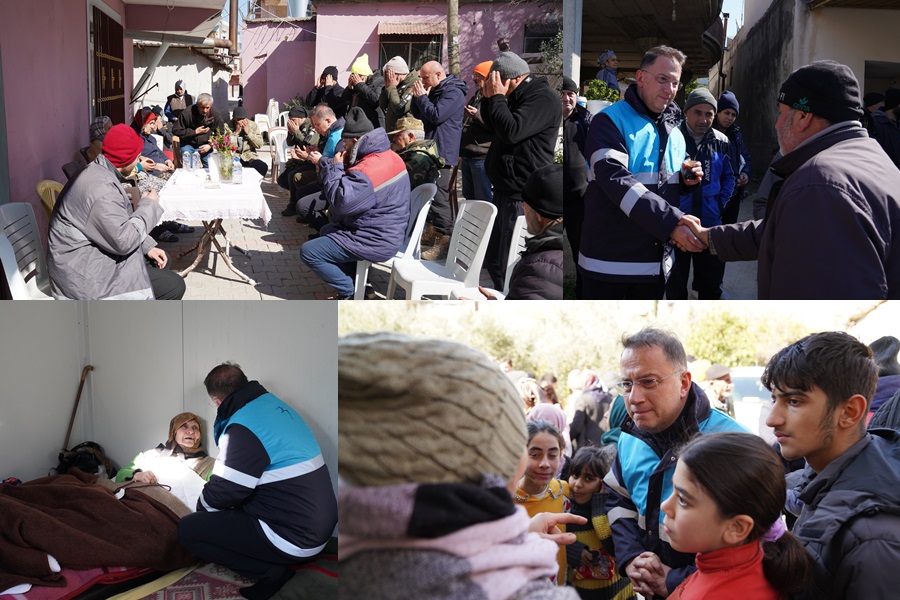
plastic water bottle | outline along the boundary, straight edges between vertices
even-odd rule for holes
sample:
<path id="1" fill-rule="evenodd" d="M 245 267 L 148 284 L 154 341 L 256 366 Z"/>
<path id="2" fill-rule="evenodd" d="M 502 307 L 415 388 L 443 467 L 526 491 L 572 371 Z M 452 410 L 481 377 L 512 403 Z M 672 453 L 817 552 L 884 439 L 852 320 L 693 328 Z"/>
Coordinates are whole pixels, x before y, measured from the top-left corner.
<path id="1" fill-rule="evenodd" d="M 195 150 L 192 156 L 192 170 L 198 170 L 203 168 L 199 151 Z"/>
<path id="2" fill-rule="evenodd" d="M 235 184 L 242 184 L 242 165 L 238 157 L 234 157 L 233 162 L 232 182 Z"/>
<path id="3" fill-rule="evenodd" d="M 184 150 L 182 154 L 182 168 L 186 170 L 190 171 L 192 170 L 191 165 L 191 155 L 188 150 Z"/>

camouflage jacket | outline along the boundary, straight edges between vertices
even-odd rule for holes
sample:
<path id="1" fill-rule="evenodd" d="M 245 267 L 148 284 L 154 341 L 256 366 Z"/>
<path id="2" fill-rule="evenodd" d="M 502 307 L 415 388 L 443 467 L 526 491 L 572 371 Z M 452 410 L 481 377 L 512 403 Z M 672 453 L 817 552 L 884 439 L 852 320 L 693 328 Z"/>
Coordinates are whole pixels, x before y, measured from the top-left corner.
<path id="1" fill-rule="evenodd" d="M 440 175 L 439 171 L 444 165 L 444 161 L 439 155 L 435 140 L 417 140 L 398 153 L 404 161 L 409 176 L 412 190 L 424 183 L 436 183 Z"/>

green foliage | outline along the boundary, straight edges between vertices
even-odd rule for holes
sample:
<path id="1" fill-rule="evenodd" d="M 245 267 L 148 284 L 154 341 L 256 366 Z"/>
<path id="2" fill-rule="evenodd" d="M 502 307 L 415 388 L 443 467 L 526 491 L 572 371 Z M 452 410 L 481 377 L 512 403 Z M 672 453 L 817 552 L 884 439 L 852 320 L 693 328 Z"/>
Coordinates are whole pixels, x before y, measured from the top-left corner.
<path id="1" fill-rule="evenodd" d="M 685 87 L 685 96 L 689 95 L 693 91 L 699 87 L 700 87 L 699 81 L 695 78 L 690 81 Z"/>
<path id="2" fill-rule="evenodd" d="M 541 43 L 540 48 L 541 59 L 542 61 L 541 72 L 551 78 L 550 84 L 552 89 L 557 89 L 559 79 L 562 73 L 563 59 L 563 34 L 561 24 L 556 34 L 554 37 Z"/>
<path id="3" fill-rule="evenodd" d="M 604 81 L 597 79 L 589 80 L 585 94 L 586 100 L 599 100 L 613 102 L 617 102 L 619 99 L 619 90 L 610 89 Z"/>
<path id="4" fill-rule="evenodd" d="M 727 310 L 707 312 L 704 317 L 694 322 L 684 339 L 686 351 L 693 356 L 731 367 L 761 365 L 766 364 L 771 356 L 781 348 L 809 333 L 805 328 L 796 323 L 784 321 L 778 318 L 751 321 L 746 317 L 737 315 Z"/>

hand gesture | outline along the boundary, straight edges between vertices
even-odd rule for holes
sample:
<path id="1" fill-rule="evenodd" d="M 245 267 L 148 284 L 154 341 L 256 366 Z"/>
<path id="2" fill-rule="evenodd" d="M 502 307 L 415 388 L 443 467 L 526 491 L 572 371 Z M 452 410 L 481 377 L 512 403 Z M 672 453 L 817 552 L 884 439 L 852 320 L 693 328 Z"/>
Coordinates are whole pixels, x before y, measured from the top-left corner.
<path id="1" fill-rule="evenodd" d="M 342 164 L 344 160 L 345 155 L 345 151 L 339 151 L 337 152 L 336 152 L 333 158 L 333 163 L 338 164 Z"/>
<path id="2" fill-rule="evenodd" d="M 688 186 L 694 186 L 700 183 L 704 177 L 704 173 L 702 167 L 702 162 L 688 159 L 683 162 L 681 177 L 683 183 Z"/>
<path id="3" fill-rule="evenodd" d="M 289 118 L 287 121 L 287 128 L 291 134 L 295 134 L 299 129 L 299 125 L 294 120 Z"/>
<path id="4" fill-rule="evenodd" d="M 643 552 L 630 562 L 626 567 L 626 574 L 632 581 L 635 591 L 646 597 L 652 597 L 656 595 L 667 597 L 669 593 L 665 583 L 666 576 L 671 569 L 662 563 L 658 556 L 651 552 Z"/>
<path id="5" fill-rule="evenodd" d="M 693 232 L 688 225 L 679 223 L 671 233 L 671 238 L 680 250 L 692 252 L 701 252 L 707 248 L 707 244 L 700 240 Z"/>
<path id="6" fill-rule="evenodd" d="M 488 77 L 483 84 L 482 91 L 484 97 L 490 97 L 499 94 L 506 95 L 509 87 L 509 80 L 503 81 L 500 76 L 499 71 L 491 71 Z"/>
<path id="7" fill-rule="evenodd" d="M 348 79 L 348 86 L 352 88 L 357 84 L 361 82 L 362 80 L 363 79 L 359 75 L 355 73 L 351 73 Z"/>
<path id="8" fill-rule="evenodd" d="M 703 244 L 708 247 L 709 243 L 709 229 L 702 226 L 699 218 L 693 215 L 685 214 L 682 218 L 679 224 L 688 227 L 695 237 Z"/>
<path id="9" fill-rule="evenodd" d="M 749 179 L 746 173 L 740 173 L 738 180 L 738 186 L 744 186 L 748 184 Z"/>
<path id="10" fill-rule="evenodd" d="M 417 79 L 413 85 L 412 92 L 415 97 L 420 97 L 424 95 L 427 95 L 428 91 L 424 86 L 421 79 Z"/>
<path id="11" fill-rule="evenodd" d="M 386 69 L 384 73 L 384 79 L 386 87 L 395 87 L 399 84 L 401 80 L 401 76 L 397 73 L 390 69 Z"/>
<path id="12" fill-rule="evenodd" d="M 200 135 L 208 133 L 210 131 L 209 127 L 205 126 L 201 126 L 197 128 L 194 131 L 196 135 Z"/>
<path id="13" fill-rule="evenodd" d="M 308 159 L 312 164 L 317 165 L 318 165 L 320 160 L 322 156 L 320 152 L 317 151 L 309 152 Z"/>
<path id="14" fill-rule="evenodd" d="M 149 258 L 156 261 L 158 267 L 161 269 L 165 268 L 167 261 L 167 256 L 165 252 L 161 249 L 157 247 L 153 247 L 147 254 Z"/>
<path id="15" fill-rule="evenodd" d="M 159 199 L 158 194 L 156 190 L 150 190 L 145 194 L 141 197 L 150 199 L 152 201 L 159 203 Z"/>
<path id="16" fill-rule="evenodd" d="M 466 105 L 464 108 L 469 117 L 475 117 L 477 114 L 479 109 L 477 107 L 470 105 Z"/>
<path id="17" fill-rule="evenodd" d="M 205 154 L 210 152 L 211 150 L 211 145 L 209 144 L 202 144 L 198 149 L 198 150 L 201 154 Z"/>
<path id="18" fill-rule="evenodd" d="M 538 534 L 545 538 L 553 541 L 560 545 L 566 545 L 575 542 L 576 538 L 574 533 L 562 533 L 556 525 L 569 523 L 578 524 L 585 524 L 588 519 L 571 513 L 548 513 L 544 512 L 536 515 L 531 519 L 528 530 Z"/>
<path id="19" fill-rule="evenodd" d="M 155 168 L 156 164 L 153 160 L 143 156 L 139 156 L 139 161 L 142 166 L 143 170 L 150 170 Z"/>

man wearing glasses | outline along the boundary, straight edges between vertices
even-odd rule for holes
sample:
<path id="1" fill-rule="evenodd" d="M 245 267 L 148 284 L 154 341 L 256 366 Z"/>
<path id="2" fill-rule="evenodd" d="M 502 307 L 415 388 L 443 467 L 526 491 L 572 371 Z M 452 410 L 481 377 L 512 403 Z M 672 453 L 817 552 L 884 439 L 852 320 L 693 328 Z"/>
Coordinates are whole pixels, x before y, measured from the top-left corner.
<path id="1" fill-rule="evenodd" d="M 683 223 L 696 218 L 679 210 L 679 195 L 702 180 L 702 168 L 696 163 L 682 165 L 686 155 L 685 139 L 678 129 L 681 113 L 674 101 L 686 55 L 673 48 L 659 45 L 646 53 L 636 74 L 636 84 L 627 89 L 624 102 L 617 102 L 592 119 L 585 148 L 590 168 L 578 265 L 582 278 L 582 294 L 585 299 L 662 299 L 665 289 L 665 279 L 671 267 L 673 243 L 682 248 L 698 251 L 706 248 Z"/>
<path id="2" fill-rule="evenodd" d="M 672 493 L 672 478 L 677 460 L 677 450 L 695 434 L 722 431 L 748 431 L 721 411 L 712 410 L 705 394 L 691 379 L 683 346 L 674 333 L 652 328 L 646 328 L 631 336 L 623 336 L 621 364 L 623 380 L 620 384 L 628 415 L 622 423 L 617 458 L 603 482 L 610 491 L 606 501 L 619 573 L 631 579 L 636 591 L 648 598 L 667 597 L 683 579 L 695 571 L 694 554 L 677 552 L 670 545 L 668 536 L 662 524 L 661 502 Z"/>

